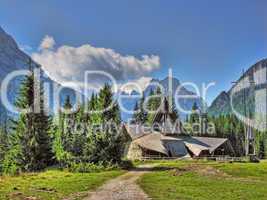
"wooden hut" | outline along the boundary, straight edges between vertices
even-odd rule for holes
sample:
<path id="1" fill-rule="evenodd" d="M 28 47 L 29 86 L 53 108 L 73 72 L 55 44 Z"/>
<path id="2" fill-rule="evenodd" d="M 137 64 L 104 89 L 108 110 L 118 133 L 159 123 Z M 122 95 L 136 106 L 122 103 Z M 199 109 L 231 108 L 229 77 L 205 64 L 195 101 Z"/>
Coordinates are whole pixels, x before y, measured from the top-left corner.
<path id="1" fill-rule="evenodd" d="M 153 128 L 147 130 L 147 128 L 139 124 L 124 125 L 124 131 L 129 139 L 127 147 L 125 153 L 128 159 L 136 160 L 144 158 L 144 157 L 149 158 L 158 157 L 156 158 L 165 157 L 193 157 L 193 158 L 205 156 L 230 155 L 233 155 L 234 153 L 233 149 L 229 140 L 225 138 L 198 137 L 194 137 L 186 134 L 182 126 L 182 123 L 179 119 L 177 114 L 171 109 L 169 109 L 169 105 L 166 97 L 158 111 L 155 115 L 153 122 Z"/>

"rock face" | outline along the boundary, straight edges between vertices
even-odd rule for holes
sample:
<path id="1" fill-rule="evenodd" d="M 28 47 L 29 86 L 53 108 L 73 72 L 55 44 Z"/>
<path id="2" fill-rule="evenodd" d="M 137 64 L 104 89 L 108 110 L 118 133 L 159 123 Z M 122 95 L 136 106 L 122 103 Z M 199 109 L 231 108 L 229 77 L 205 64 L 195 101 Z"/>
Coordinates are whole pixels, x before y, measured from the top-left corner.
<path id="1" fill-rule="evenodd" d="M 28 62 L 29 58 L 25 53 L 21 51 L 13 38 L 9 35 L 0 27 L 0 76 L 1 86 L 3 80 L 9 73 L 13 71 L 22 69 L 26 69 L 26 63 Z M 18 89 L 20 84 L 21 78 L 21 76 L 19 79 L 19 77 L 10 82 L 8 86 L 8 97 L 12 103 L 15 101 L 16 95 L 18 93 Z M 6 118 L 7 113 L 3 106 L 1 101 L 0 107 L 1 115 L 1 121 L 2 123 L 2 118 Z"/>
<path id="2" fill-rule="evenodd" d="M 151 90 L 156 91 L 157 87 L 158 87 L 157 84 L 160 84 L 164 90 L 163 92 L 165 96 L 169 94 L 170 90 L 172 92 L 172 96 L 177 99 L 177 94 L 175 97 L 175 93 L 178 88 L 180 89 L 179 90 L 178 95 L 195 95 L 195 93 L 189 90 L 184 87 L 179 88 L 181 85 L 179 80 L 173 77 L 171 79 L 171 86 L 169 83 L 169 78 L 167 77 L 161 80 L 156 79 L 152 79 L 151 81 L 144 91 L 144 93 L 145 97 L 149 96 Z M 177 108 L 181 107 L 182 109 L 190 112 L 195 102 L 201 110 L 206 104 L 201 97 L 196 97 L 198 98 L 191 98 L 193 99 L 185 98 L 181 98 L 178 100 L 179 106 L 176 104 Z M 137 91 L 133 91 L 130 95 L 129 93 L 129 98 L 124 100 L 122 103 L 123 106 L 129 110 L 133 111 L 136 103 L 139 99 L 130 99 L 131 95 L 140 95 Z M 122 116 L 122 118 L 125 122 L 133 116 L 122 111 L 121 110 Z M 186 115 L 181 109 L 177 109 L 179 113 L 180 118 L 185 121 Z"/>
<path id="3" fill-rule="evenodd" d="M 0 71 L 0 75 L 1 81 L 5 75 L 10 72 L 14 70 L 23 69 L 25 69 L 27 61 L 28 61 L 29 57 L 25 53 L 21 51 L 13 38 L 9 35 L 0 27 L 0 67 L 1 65 Z"/>
<path id="4" fill-rule="evenodd" d="M 213 101 L 211 105 L 208 109 L 208 114 L 211 116 L 215 116 L 231 114 L 233 113 L 233 108 L 237 112 L 241 114 L 245 114 L 247 116 L 253 116 L 256 112 L 260 112 L 259 107 L 267 102 L 263 102 L 261 98 L 264 97 L 256 96 L 259 94 L 266 94 L 267 82 L 267 59 L 263 59 L 252 66 L 240 77 L 235 85 L 227 92 L 223 92 Z M 232 100 L 232 105 L 230 104 Z"/>
<path id="5" fill-rule="evenodd" d="M 28 65 L 30 58 L 27 54 L 20 50 L 17 44 L 13 38 L 9 35 L 0 27 L 0 81 L 2 85 L 4 79 L 8 74 L 17 70 L 28 69 L 29 67 Z M 8 88 L 8 99 L 13 103 L 17 97 L 23 76 L 21 76 L 14 79 L 9 83 Z M 50 111 L 52 111 L 53 105 L 52 97 L 53 91 L 51 85 L 59 86 L 59 84 L 50 79 L 45 73 L 45 72 L 41 70 L 41 80 L 50 85 L 49 91 L 44 91 L 47 98 L 49 95 L 49 105 Z M 61 101 L 68 95 L 73 94 L 73 91 L 66 89 L 61 92 L 60 97 Z M 1 113 L 0 118 L 3 113 L 11 115 L 13 113 L 8 113 L 4 107 L 1 100 L 0 109 Z M 37 66 L 37 63 L 32 62 L 32 66 Z"/>
<path id="6" fill-rule="evenodd" d="M 225 115 L 230 113 L 230 97 L 228 93 L 224 91 L 220 93 L 218 97 L 213 101 L 211 105 L 208 109 L 208 111 L 209 115 L 214 116 L 216 116 L 220 114 Z"/>
<path id="7" fill-rule="evenodd" d="M 199 108 L 199 109 L 203 109 L 205 107 L 205 103 L 201 97 L 192 98 L 180 98 L 183 95 L 195 95 L 197 94 L 182 86 L 179 80 L 173 77 L 171 79 L 171 83 L 173 84 L 169 84 L 169 77 L 167 77 L 164 79 L 157 82 L 164 87 L 164 94 L 167 95 L 169 94 L 169 91 L 171 91 L 173 98 L 177 100 L 176 105 L 176 107 L 179 113 L 179 115 L 181 119 L 185 119 L 186 117 L 186 113 L 183 112 L 183 110 L 187 111 L 191 111 L 194 103 L 196 103 Z M 149 85 L 148 87 L 145 91 L 145 94 L 149 95 L 150 90 Z M 178 97 L 180 95 L 181 95 L 179 98 Z M 154 88 L 155 90 L 157 89 L 155 88 Z M 157 81 L 156 79 L 155 82 Z M 178 93 L 177 91 L 178 89 Z"/>

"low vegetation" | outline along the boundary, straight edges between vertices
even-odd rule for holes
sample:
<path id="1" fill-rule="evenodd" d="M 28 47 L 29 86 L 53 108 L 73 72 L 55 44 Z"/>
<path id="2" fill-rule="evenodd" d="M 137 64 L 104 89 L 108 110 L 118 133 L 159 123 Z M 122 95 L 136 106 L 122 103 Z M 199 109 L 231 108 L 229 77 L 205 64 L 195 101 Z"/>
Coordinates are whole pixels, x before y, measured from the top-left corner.
<path id="1" fill-rule="evenodd" d="M 73 173 L 65 171 L 50 170 L 40 173 L 26 173 L 16 177 L 7 176 L 3 177 L 0 177 L 0 200 L 19 200 L 23 199 L 34 200 L 55 200 L 62 199 L 66 197 L 69 199 L 74 199 L 78 200 L 88 195 L 88 191 L 96 189 L 98 187 L 108 180 L 116 177 L 122 174 L 124 171 L 117 170 L 107 171 L 96 173 Z"/>
<path id="2" fill-rule="evenodd" d="M 267 199 L 267 195 L 266 191 L 267 185 L 267 162 L 261 162 L 260 164 L 246 163 L 220 163 L 214 162 L 190 161 L 178 161 L 176 162 L 160 162 L 158 168 L 161 170 L 146 174 L 139 180 L 139 184 L 152 199 L 161 200 L 167 199 L 172 200 L 180 199 L 183 200 L 196 200 L 223 199 L 227 200 L 238 199 L 247 200 L 254 199 L 263 200 Z"/>

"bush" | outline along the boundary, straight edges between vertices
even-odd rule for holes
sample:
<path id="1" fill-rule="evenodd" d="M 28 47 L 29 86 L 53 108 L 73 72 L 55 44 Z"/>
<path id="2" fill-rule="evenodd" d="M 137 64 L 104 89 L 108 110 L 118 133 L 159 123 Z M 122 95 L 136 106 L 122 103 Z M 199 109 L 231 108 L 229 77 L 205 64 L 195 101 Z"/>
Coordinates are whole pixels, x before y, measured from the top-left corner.
<path id="1" fill-rule="evenodd" d="M 99 172 L 115 170 L 122 169 L 129 169 L 133 167 L 133 165 L 131 161 L 125 160 L 118 164 L 109 163 L 105 162 L 98 162 L 97 164 L 89 162 L 73 162 L 75 161 L 69 162 L 67 169 L 68 170 L 71 172 L 84 173 L 88 173 Z"/>
<path id="2" fill-rule="evenodd" d="M 134 165 L 132 161 L 128 160 L 122 160 L 120 164 L 119 165 L 121 169 L 128 170 L 134 168 Z"/>
<path id="3" fill-rule="evenodd" d="M 15 147 L 14 149 L 9 150 L 5 156 L 5 157 L 2 164 L 2 173 L 6 175 L 16 175 L 20 173 L 21 172 L 21 168 L 18 163 L 17 160 L 18 151 Z"/>

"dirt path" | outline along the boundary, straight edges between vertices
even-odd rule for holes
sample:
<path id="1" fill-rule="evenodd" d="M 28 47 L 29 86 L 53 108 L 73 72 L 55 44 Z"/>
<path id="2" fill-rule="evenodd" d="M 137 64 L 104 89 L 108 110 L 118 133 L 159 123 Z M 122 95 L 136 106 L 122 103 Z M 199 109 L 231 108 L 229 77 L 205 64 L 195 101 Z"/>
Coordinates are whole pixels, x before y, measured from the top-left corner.
<path id="1" fill-rule="evenodd" d="M 90 193 L 90 195 L 83 200 L 148 200 L 150 199 L 144 192 L 136 183 L 137 179 L 145 173 L 149 172 L 154 166 L 155 165 L 142 165 L 144 166 L 140 166 L 135 170 L 133 170 L 119 177 L 108 182 L 102 186 L 94 192 Z"/>

